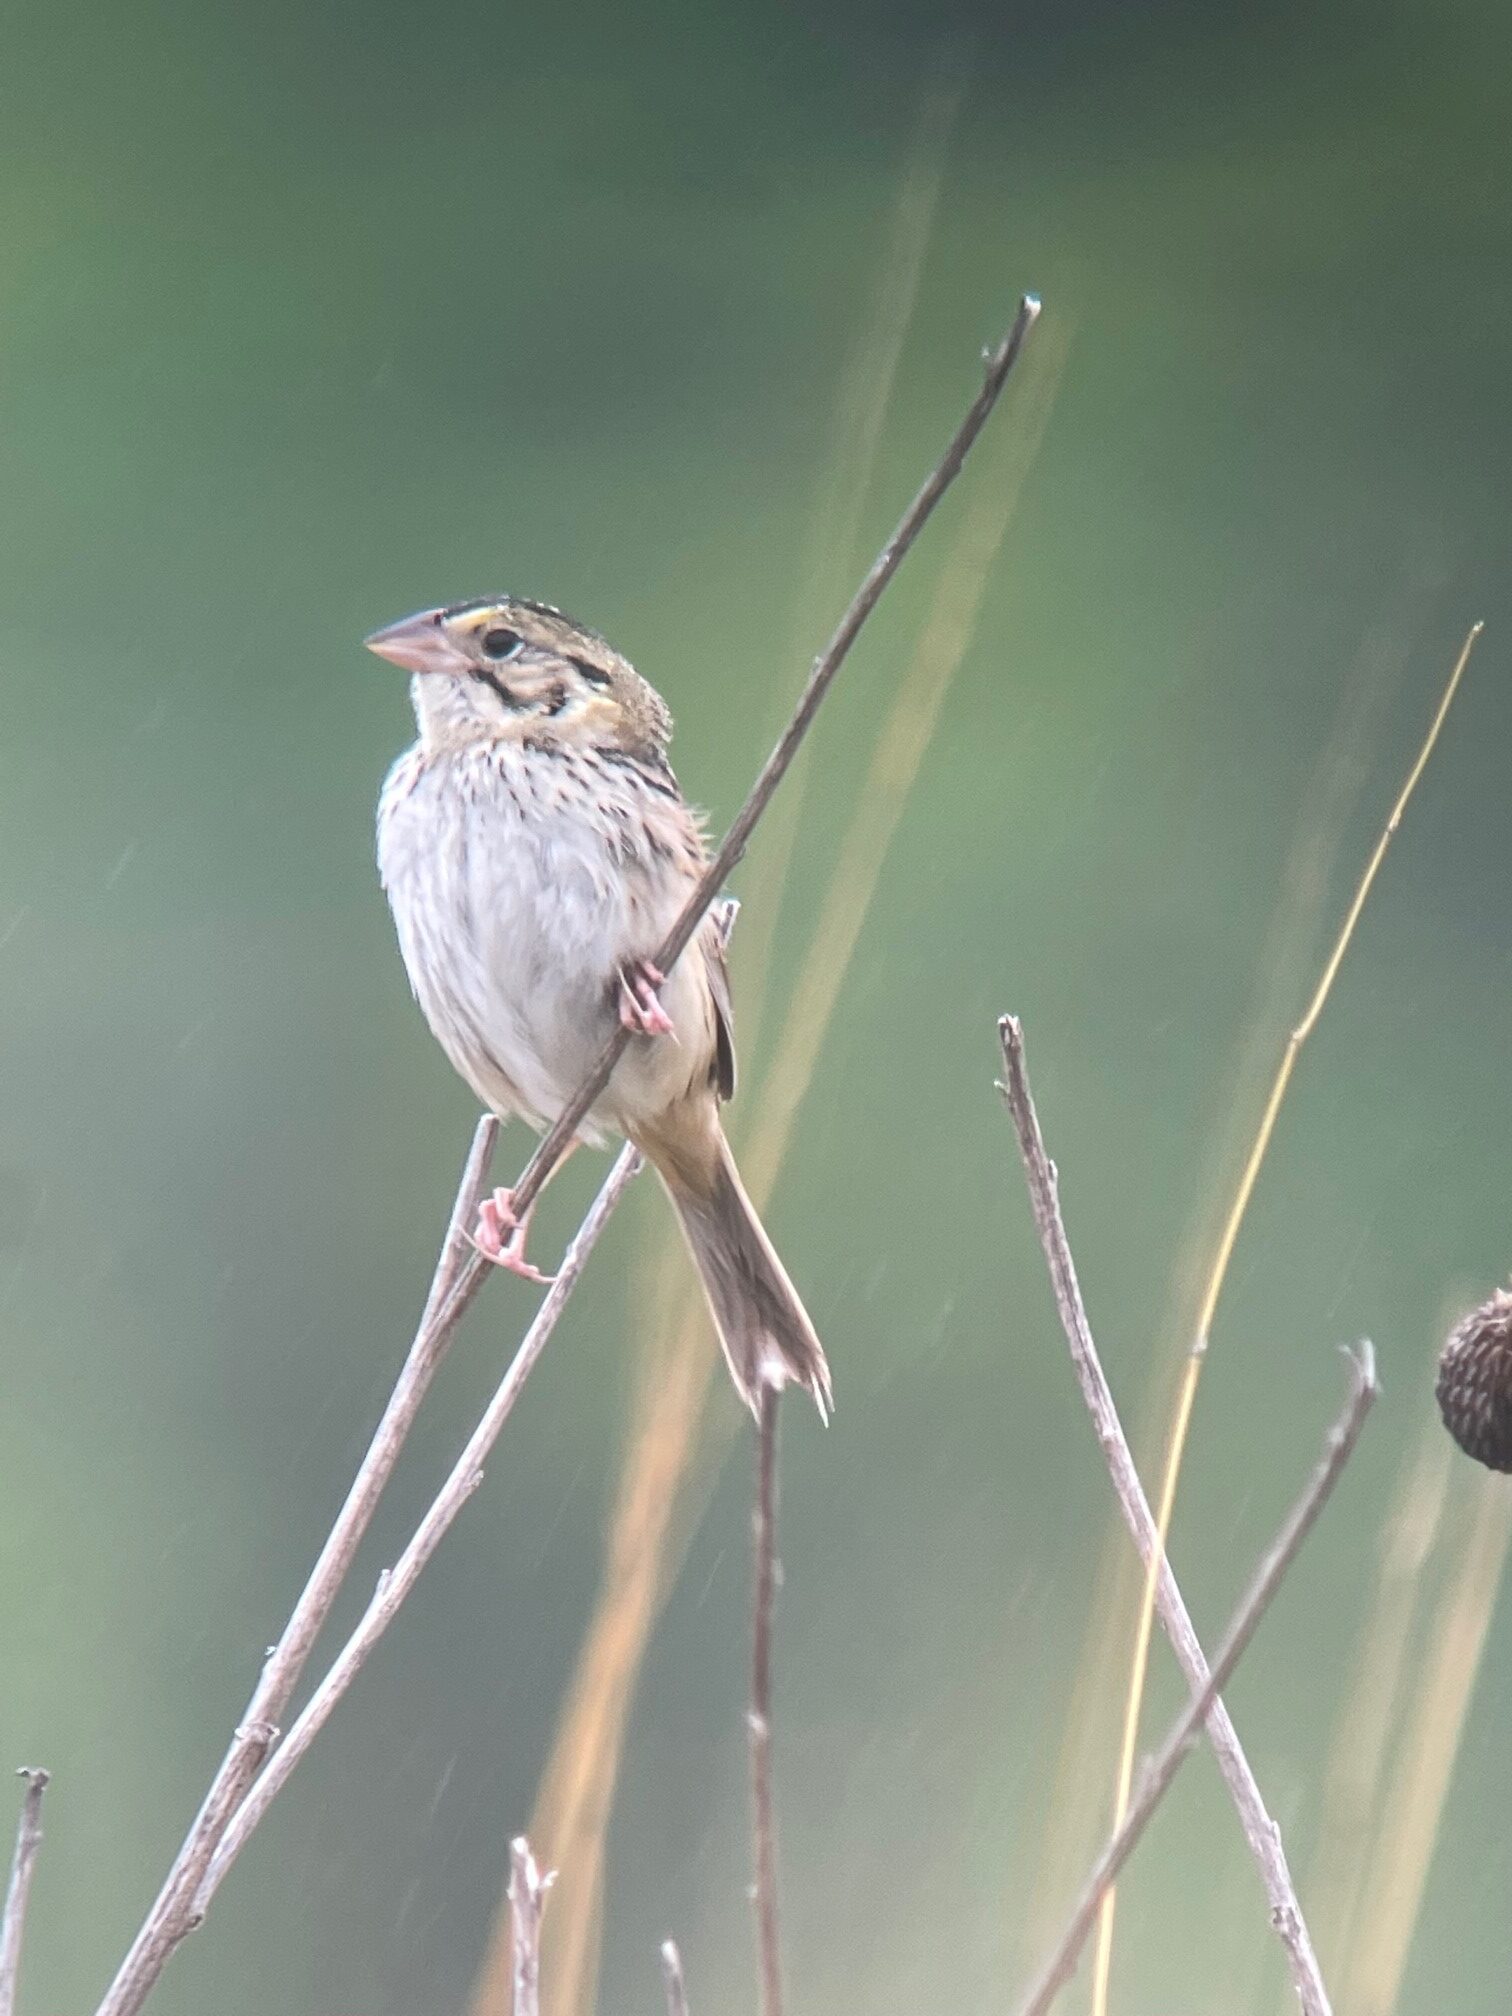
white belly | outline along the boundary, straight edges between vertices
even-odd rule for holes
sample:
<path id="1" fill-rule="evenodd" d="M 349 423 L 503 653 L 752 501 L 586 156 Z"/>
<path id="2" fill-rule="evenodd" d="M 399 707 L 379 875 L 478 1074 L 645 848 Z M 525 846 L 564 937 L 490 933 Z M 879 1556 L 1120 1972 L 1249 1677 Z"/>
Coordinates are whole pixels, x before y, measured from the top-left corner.
<path id="1" fill-rule="evenodd" d="M 614 820 L 595 815 L 581 793 L 565 788 L 560 759 L 529 754 L 514 744 L 489 744 L 425 762 L 412 750 L 391 772 L 380 804 L 378 858 L 411 984 L 428 1023 L 455 1067 L 486 1105 L 504 1117 L 517 1113 L 540 1131 L 550 1124 L 581 1083 L 617 1021 L 617 975 L 623 963 L 652 953 L 687 897 L 688 878 L 616 859 Z M 635 1038 L 582 1134 L 592 1141 L 641 1112 L 658 1110 L 685 1089 L 712 1053 L 712 1019 L 706 989 L 696 986 L 696 947 L 679 963 L 662 997 L 680 1040 Z"/>

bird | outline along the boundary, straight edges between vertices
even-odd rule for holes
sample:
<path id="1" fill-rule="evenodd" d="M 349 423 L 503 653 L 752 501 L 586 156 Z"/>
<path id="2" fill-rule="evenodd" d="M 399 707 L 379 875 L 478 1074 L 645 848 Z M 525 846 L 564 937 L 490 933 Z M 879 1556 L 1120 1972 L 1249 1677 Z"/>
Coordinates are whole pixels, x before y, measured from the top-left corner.
<path id="1" fill-rule="evenodd" d="M 413 995 L 444 1054 L 487 1109 L 545 1133 L 578 1090 L 618 1021 L 631 1038 L 573 1142 L 599 1146 L 613 1133 L 630 1140 L 657 1172 L 686 1238 L 737 1395 L 759 1417 L 764 1393 L 791 1384 L 807 1391 L 826 1420 L 833 1404 L 832 1377 L 818 1334 L 743 1185 L 719 1115 L 737 1085 L 733 1016 L 726 957 L 729 911 L 708 910 L 685 951 L 664 975 L 653 958 L 708 864 L 702 820 L 685 800 L 668 760 L 673 718 L 661 696 L 603 637 L 546 602 L 503 594 L 422 610 L 367 636 L 365 648 L 408 672 L 418 737 L 388 771 L 377 809 L 377 861 Z M 473 1243 L 486 1258 L 530 1280 L 545 1280 L 525 1255 L 530 1213 L 517 1214 L 508 1188 L 482 1203 Z"/>

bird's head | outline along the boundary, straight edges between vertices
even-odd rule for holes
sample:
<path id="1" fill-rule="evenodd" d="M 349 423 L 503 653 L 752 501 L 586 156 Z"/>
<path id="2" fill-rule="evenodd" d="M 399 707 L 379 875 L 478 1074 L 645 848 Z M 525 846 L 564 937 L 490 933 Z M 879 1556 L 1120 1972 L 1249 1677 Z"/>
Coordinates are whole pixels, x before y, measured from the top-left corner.
<path id="1" fill-rule="evenodd" d="M 511 596 L 462 602 L 412 615 L 367 637 L 366 648 L 412 673 L 412 697 L 423 741 L 436 744 L 484 740 L 542 739 L 568 746 L 609 746 L 641 755 L 662 755 L 670 735 L 672 718 L 660 697 L 602 637 L 546 604 Z"/>

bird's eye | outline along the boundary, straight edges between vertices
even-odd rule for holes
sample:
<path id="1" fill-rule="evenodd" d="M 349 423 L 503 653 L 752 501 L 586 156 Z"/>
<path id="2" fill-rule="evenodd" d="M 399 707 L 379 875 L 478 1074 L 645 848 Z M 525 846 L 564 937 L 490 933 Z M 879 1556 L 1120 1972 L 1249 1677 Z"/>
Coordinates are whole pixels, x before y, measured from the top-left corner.
<path id="1" fill-rule="evenodd" d="M 517 652 L 523 641 L 519 634 L 501 627 L 488 630 L 481 639 L 481 649 L 485 657 L 496 662 L 508 659 Z"/>
<path id="2" fill-rule="evenodd" d="M 612 683 L 610 675 L 600 667 L 585 659 L 579 657 L 571 660 L 585 680 L 592 686 L 602 689 L 608 688 Z"/>

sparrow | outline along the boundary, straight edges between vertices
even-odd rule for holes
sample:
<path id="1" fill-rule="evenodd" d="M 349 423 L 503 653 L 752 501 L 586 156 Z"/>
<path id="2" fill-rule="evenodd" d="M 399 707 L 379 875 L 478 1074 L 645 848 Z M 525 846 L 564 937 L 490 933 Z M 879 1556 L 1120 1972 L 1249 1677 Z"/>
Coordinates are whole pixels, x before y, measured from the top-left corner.
<path id="1" fill-rule="evenodd" d="M 699 816 L 686 804 L 667 757 L 673 719 L 662 698 L 603 637 L 546 603 L 502 595 L 423 611 L 368 636 L 366 648 L 408 672 L 418 738 L 389 771 L 378 806 L 378 864 L 412 991 L 448 1060 L 488 1109 L 545 1133 L 578 1089 L 618 1020 L 633 1033 L 605 1089 L 580 1126 L 576 1141 L 600 1146 L 609 1133 L 630 1139 L 655 1169 L 681 1223 L 737 1393 L 756 1412 L 765 1386 L 799 1385 L 828 1417 L 832 1376 L 813 1325 L 745 1190 L 720 1121 L 720 1104 L 735 1093 L 736 1066 L 726 952 L 728 915 L 712 908 L 668 975 L 652 961 L 709 859 Z M 544 1280 L 525 1257 L 528 1224 L 503 1188 L 482 1206 L 474 1244 L 492 1261 L 532 1280 Z"/>

